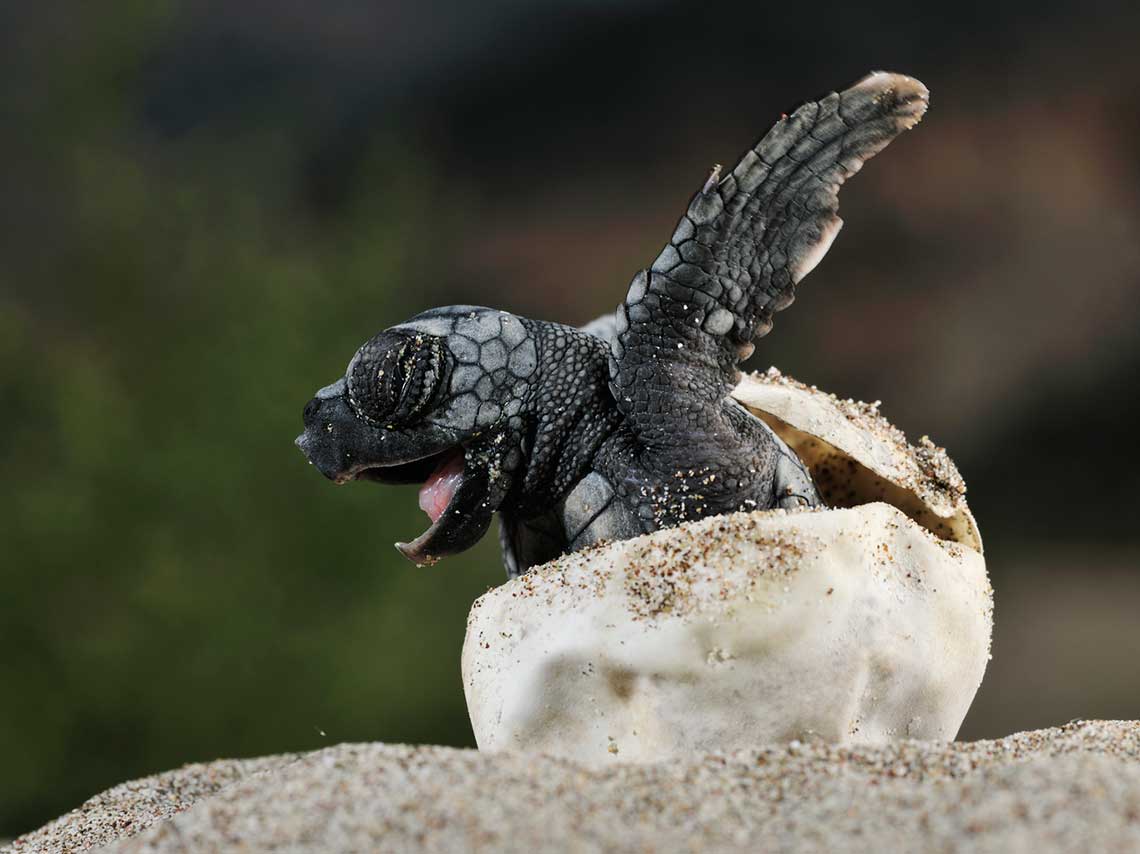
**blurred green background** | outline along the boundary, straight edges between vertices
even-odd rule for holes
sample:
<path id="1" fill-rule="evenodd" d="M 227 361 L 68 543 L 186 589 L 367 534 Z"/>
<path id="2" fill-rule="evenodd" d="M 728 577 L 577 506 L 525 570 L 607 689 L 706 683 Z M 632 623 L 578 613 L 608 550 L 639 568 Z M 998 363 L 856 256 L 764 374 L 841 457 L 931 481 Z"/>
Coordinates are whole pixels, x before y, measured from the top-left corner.
<path id="1" fill-rule="evenodd" d="M 373 332 L 430 306 L 467 301 L 577 323 L 613 308 L 634 271 L 653 257 L 714 162 L 727 163 L 790 106 L 882 66 L 920 76 L 934 92 L 929 118 L 853 181 L 843 200 L 844 234 L 753 359 L 845 396 L 876 400 L 913 438 L 928 432 L 956 455 L 981 524 L 998 601 L 994 661 L 962 737 L 996 736 L 1079 717 L 1140 717 L 1140 502 L 1133 440 L 1140 364 L 1140 15 L 1125 3 L 884 4 L 871 8 L 824 0 L 801 9 L 702 3 L 486 0 L 482 3 L 213 1 L 83 3 L 0 3 L 0 213 L 0 445 L 3 558 L 0 573 L 0 837 L 28 830 L 114 783 L 191 761 L 309 749 L 352 739 L 472 744 L 457 668 L 466 612 L 474 597 L 503 578 L 494 538 L 431 569 L 414 569 L 390 545 L 427 527 L 412 488 L 334 487 L 309 468 L 292 444 L 304 404 Z"/>

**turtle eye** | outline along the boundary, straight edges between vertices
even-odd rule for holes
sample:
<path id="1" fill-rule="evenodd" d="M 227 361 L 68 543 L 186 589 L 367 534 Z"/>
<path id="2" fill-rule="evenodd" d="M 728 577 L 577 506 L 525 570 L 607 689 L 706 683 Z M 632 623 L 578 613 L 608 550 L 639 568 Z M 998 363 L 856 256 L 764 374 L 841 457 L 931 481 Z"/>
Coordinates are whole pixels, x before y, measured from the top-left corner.
<path id="1" fill-rule="evenodd" d="M 441 384 L 445 367 L 445 349 L 441 340 L 433 336 L 382 332 L 362 346 L 350 364 L 347 373 L 348 401 L 359 418 L 374 426 L 395 426 L 407 424 L 429 409 Z"/>

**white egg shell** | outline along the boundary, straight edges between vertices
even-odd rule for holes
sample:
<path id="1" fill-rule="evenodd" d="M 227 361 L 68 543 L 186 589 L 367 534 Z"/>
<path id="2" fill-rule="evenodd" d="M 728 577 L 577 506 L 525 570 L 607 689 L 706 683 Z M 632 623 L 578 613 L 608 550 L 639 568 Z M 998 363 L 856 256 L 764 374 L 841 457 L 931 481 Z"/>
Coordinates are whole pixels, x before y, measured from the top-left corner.
<path id="1" fill-rule="evenodd" d="M 965 502 L 965 484 L 949 456 L 924 435 L 916 448 L 908 443 L 903 433 L 878 413 L 878 405 L 840 399 L 794 380 L 773 369 L 743 377 L 731 395 L 768 424 L 798 455 L 810 469 L 828 507 L 855 506 L 877 500 L 891 504 L 940 537 L 967 545 L 981 553 L 983 544 L 978 527 Z"/>
<path id="2" fill-rule="evenodd" d="M 484 594 L 471 609 L 462 659 L 463 682 L 474 733 L 481 749 L 526 749 L 587 761 L 652 761 L 695 751 L 726 751 L 793 739 L 880 743 L 899 738 L 953 739 L 980 683 L 989 657 L 993 600 L 978 537 L 956 470 L 938 448 L 913 448 L 870 407 L 844 402 L 771 373 L 744 381 L 734 395 L 764 418 L 805 458 L 833 510 L 737 513 L 702 520 L 560 558 Z"/>

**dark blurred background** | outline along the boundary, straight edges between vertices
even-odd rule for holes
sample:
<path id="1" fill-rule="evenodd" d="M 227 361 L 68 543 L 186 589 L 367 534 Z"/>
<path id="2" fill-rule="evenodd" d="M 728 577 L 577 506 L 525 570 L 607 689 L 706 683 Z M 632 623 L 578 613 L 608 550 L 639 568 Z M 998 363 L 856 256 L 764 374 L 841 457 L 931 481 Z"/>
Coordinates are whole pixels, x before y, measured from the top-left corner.
<path id="1" fill-rule="evenodd" d="M 471 745 L 457 663 L 470 601 L 503 577 L 494 538 L 432 569 L 414 569 L 390 545 L 427 527 L 412 488 L 332 487 L 292 447 L 307 397 L 341 372 L 357 345 L 374 332 L 429 306 L 467 301 L 578 323 L 613 308 L 635 270 L 653 258 L 714 161 L 728 164 L 788 107 L 883 67 L 922 78 L 934 93 L 928 118 L 861 173 L 843 193 L 844 234 L 753 359 L 845 396 L 874 400 L 914 439 L 926 432 L 951 450 L 968 481 L 998 599 L 994 659 L 962 737 L 997 736 L 1083 717 L 1140 717 L 1140 456 L 1133 446 L 1140 358 L 1140 15 L 1133 4 L 1035 2 L 859 5 L 828 0 L 797 4 L 489 0 L 445 3 L 269 0 L 128 0 L 102 3 L 0 2 L 0 382 L 3 554 L 0 576 L 0 836 L 26 831 L 108 785 L 193 760 L 303 750 L 354 739 Z"/>

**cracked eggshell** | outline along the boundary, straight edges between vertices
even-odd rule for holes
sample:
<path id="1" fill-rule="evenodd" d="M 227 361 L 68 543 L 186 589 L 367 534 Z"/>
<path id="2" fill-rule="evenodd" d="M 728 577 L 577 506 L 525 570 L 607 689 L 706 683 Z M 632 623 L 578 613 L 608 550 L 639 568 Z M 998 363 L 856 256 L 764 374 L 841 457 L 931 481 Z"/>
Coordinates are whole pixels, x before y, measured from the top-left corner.
<path id="1" fill-rule="evenodd" d="M 962 543 L 980 552 L 983 548 L 979 529 L 965 501 L 966 485 L 946 452 L 924 435 L 916 448 L 908 443 L 903 432 L 889 423 L 878 411 L 878 405 L 840 399 L 798 382 L 774 369 L 744 376 L 731 395 L 772 428 L 807 465 L 826 504 L 830 507 L 852 507 L 878 500 L 899 508 L 909 517 L 941 538 Z"/>
<path id="2" fill-rule="evenodd" d="M 651 761 L 694 751 L 726 751 L 793 739 L 880 743 L 898 738 L 953 739 L 986 670 L 992 624 L 992 599 L 978 533 L 953 463 L 931 444 L 914 448 L 870 406 L 841 401 L 771 372 L 744 380 L 734 395 L 782 434 L 809 465 L 832 509 L 738 513 L 699 521 L 562 557 L 483 595 L 471 609 L 462 661 L 464 687 L 475 736 L 481 749 L 527 749 L 588 761 Z"/>

